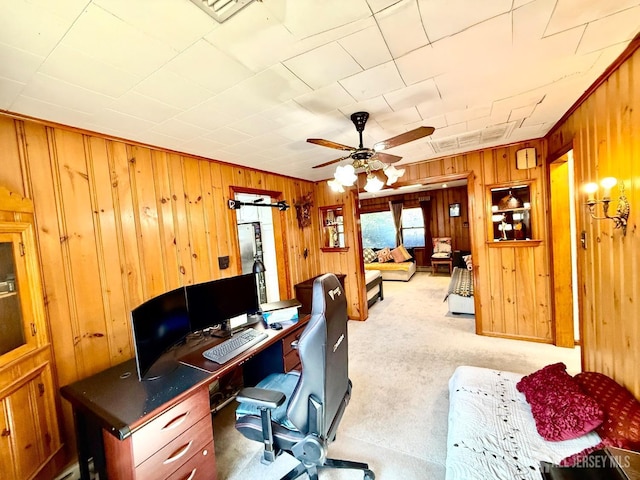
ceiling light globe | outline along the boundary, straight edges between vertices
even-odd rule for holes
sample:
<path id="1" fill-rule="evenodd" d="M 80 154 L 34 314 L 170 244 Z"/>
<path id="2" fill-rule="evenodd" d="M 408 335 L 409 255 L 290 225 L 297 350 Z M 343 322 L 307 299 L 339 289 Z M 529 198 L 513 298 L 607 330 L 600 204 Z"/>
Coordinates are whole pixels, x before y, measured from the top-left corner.
<path id="1" fill-rule="evenodd" d="M 353 165 L 346 165 L 344 166 L 338 166 L 335 171 L 334 176 L 335 180 L 344 186 L 353 186 L 357 179 Z"/>
<path id="2" fill-rule="evenodd" d="M 364 190 L 368 192 L 376 192 L 381 190 L 384 184 L 381 180 L 379 180 L 375 175 L 372 175 L 368 176 L 367 181 L 364 187 Z"/>
<path id="3" fill-rule="evenodd" d="M 336 180 L 329 180 L 327 182 L 332 191 L 339 193 L 341 193 L 345 192 L 345 190 L 340 182 Z"/>

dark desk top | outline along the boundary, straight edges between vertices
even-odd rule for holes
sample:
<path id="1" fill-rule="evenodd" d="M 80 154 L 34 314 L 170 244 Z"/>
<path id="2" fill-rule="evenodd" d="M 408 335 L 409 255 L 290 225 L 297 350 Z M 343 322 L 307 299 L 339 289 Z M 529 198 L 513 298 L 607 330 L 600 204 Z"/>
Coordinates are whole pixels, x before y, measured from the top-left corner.
<path id="1" fill-rule="evenodd" d="M 162 412 L 161 407 L 197 386 L 211 382 L 237 367 L 253 356 L 280 340 L 289 333 L 290 329 L 308 321 L 308 317 L 279 331 L 268 330 L 269 338 L 255 346 L 223 365 L 218 365 L 203 358 L 201 352 L 220 340 L 210 339 L 194 347 L 188 347 L 185 359 L 181 359 L 175 370 L 155 380 L 139 381 L 134 358 L 92 376 L 61 388 L 61 395 L 70 402 L 74 408 L 82 410 L 98 420 L 102 427 L 121 440 L 125 439 L 152 417 L 145 418 L 155 411 Z M 176 351 L 176 357 L 185 352 L 182 348 Z"/>
<path id="2" fill-rule="evenodd" d="M 165 376 L 151 381 L 138 381 L 135 360 L 131 359 L 92 376 L 61 388 L 61 395 L 71 402 L 75 408 L 82 408 L 97 417 L 105 428 L 121 440 L 129 436 L 144 417 L 168 402 L 202 382 L 206 382 L 211 375 L 199 370 L 180 364 L 176 369 Z"/>

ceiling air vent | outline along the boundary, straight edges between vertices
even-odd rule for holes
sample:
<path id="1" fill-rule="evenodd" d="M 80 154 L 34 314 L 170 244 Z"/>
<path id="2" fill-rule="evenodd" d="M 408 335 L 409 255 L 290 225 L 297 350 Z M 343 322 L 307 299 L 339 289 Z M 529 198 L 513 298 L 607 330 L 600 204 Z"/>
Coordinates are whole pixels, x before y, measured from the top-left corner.
<path id="1" fill-rule="evenodd" d="M 216 20 L 217 22 L 222 23 L 243 8 L 255 0 L 190 0 L 196 5 Z"/>

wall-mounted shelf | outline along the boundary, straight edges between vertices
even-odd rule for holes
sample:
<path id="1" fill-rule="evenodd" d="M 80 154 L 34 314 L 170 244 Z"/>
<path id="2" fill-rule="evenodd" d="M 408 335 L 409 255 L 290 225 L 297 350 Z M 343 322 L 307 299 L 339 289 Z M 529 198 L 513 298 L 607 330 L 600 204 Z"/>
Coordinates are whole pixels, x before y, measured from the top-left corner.
<path id="1" fill-rule="evenodd" d="M 533 197 L 532 186 L 530 182 L 519 184 L 505 184 L 488 186 L 487 190 L 489 227 L 488 231 L 491 236 L 487 239 L 489 244 L 514 243 L 527 242 L 530 246 L 533 238 L 531 215 L 532 211 L 531 202 Z"/>
<path id="2" fill-rule="evenodd" d="M 333 205 L 319 208 L 320 220 L 322 228 L 322 245 L 321 250 L 324 252 L 335 252 L 348 251 L 345 237 L 343 211 L 343 205 Z"/>

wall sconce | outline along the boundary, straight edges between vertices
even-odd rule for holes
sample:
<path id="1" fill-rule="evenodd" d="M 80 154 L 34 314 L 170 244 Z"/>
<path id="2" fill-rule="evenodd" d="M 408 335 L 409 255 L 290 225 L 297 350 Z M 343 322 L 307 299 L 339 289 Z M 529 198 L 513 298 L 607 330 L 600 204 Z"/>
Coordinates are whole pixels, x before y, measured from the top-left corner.
<path id="1" fill-rule="evenodd" d="M 618 199 L 618 203 L 616 215 L 609 215 L 608 211 L 611 200 L 611 189 L 618 183 L 616 178 L 612 177 L 606 177 L 601 180 L 600 185 L 603 189 L 603 195 L 601 200 L 595 199 L 595 194 L 599 187 L 597 183 L 589 183 L 584 186 L 584 190 L 588 195 L 586 205 L 592 218 L 597 220 L 608 219 L 612 220 L 615 224 L 615 228 L 622 228 L 623 233 L 626 237 L 627 220 L 630 212 L 630 206 L 624 191 L 624 183 L 620 182 L 620 193 Z M 602 204 L 603 216 L 596 216 L 596 204 Z"/>

